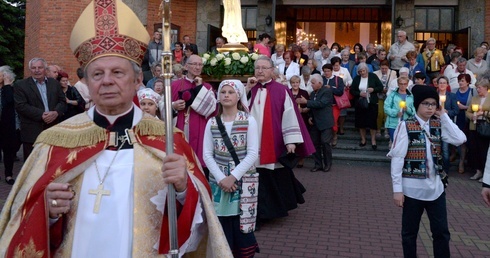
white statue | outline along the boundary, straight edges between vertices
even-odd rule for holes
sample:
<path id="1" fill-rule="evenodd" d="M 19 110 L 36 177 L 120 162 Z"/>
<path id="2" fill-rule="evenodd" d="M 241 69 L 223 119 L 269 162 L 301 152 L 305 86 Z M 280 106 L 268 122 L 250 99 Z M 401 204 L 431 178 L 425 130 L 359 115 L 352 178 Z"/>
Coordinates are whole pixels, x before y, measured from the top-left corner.
<path id="1" fill-rule="evenodd" d="M 227 38 L 228 42 L 232 43 L 247 42 L 248 40 L 247 36 L 242 26 L 241 8 L 241 4 L 240 0 L 223 0 L 224 12 L 224 20 L 222 30 L 222 35 Z"/>

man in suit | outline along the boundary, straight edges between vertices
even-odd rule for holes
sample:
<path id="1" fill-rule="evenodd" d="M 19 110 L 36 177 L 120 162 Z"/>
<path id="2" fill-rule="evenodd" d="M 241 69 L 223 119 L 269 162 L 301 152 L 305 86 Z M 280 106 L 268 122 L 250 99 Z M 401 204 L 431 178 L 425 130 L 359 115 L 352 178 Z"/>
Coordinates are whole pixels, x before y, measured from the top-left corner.
<path id="1" fill-rule="evenodd" d="M 311 77 L 311 83 L 313 90 L 308 101 L 303 96 L 301 99 L 297 99 L 297 103 L 302 104 L 306 104 L 310 111 L 311 116 L 309 120 L 310 125 L 312 125 L 310 131 L 311 140 L 315 146 L 316 151 L 313 156 L 314 158 L 315 164 L 314 168 L 309 171 L 314 172 L 321 170 L 325 172 L 330 171 L 332 163 L 332 148 L 330 144 L 333 136 L 332 128 L 334 125 L 334 120 L 332 108 L 333 98 L 332 89 L 328 85 L 324 87 L 322 77 L 318 74 L 313 74 Z"/>
<path id="2" fill-rule="evenodd" d="M 47 64 L 45 60 L 41 58 L 34 58 L 29 61 L 29 68 L 32 76 L 14 83 L 14 96 L 15 108 L 20 118 L 21 124 L 21 140 L 23 144 L 23 149 L 24 159 L 27 159 L 33 148 L 33 144 L 40 133 L 45 129 L 55 125 L 58 121 L 58 117 L 62 116 L 66 110 L 66 98 L 58 81 L 52 78 L 46 77 L 46 72 Z"/>

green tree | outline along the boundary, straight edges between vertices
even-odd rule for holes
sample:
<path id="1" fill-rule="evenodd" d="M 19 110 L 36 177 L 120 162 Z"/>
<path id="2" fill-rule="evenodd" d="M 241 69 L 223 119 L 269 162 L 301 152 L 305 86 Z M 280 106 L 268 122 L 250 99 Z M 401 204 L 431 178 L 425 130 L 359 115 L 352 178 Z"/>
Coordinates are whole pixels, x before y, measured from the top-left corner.
<path id="1" fill-rule="evenodd" d="M 11 0 L 13 1 L 0 0 L 0 65 L 8 65 L 12 67 L 17 75 L 17 78 L 23 78 L 23 73 L 24 48 L 25 30 L 25 8 L 26 0 Z"/>

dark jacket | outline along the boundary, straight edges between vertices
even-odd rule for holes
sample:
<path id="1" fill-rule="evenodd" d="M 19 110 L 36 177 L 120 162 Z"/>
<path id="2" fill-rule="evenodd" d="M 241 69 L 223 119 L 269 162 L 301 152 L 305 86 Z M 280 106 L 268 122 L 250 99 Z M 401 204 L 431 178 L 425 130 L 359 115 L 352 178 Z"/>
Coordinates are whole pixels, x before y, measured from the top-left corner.
<path id="1" fill-rule="evenodd" d="M 325 87 L 321 87 L 318 91 L 314 91 L 310 93 L 310 98 L 307 102 L 307 106 L 310 110 L 310 116 L 312 117 L 314 126 L 319 130 L 323 130 L 331 128 L 334 126 L 334 121 L 332 107 L 333 101 L 333 97 L 332 90 Z"/>
<path id="2" fill-rule="evenodd" d="M 41 95 L 32 77 L 29 77 L 23 80 L 17 81 L 14 84 L 14 94 L 15 108 L 19 116 L 21 123 L 21 138 L 23 143 L 34 143 L 38 135 L 45 129 L 57 124 L 58 120 L 48 124 L 43 121 L 42 116 L 45 110 Z M 46 84 L 48 105 L 49 111 L 57 111 L 59 119 L 66 111 L 66 100 L 60 84 L 57 80 L 50 78 L 46 78 Z"/>
<path id="3" fill-rule="evenodd" d="M 16 128 L 15 115 L 14 98 L 13 87 L 10 85 L 4 85 L 1 89 L 1 106 L 2 106 L 1 110 L 0 127 L 0 131 L 2 135 L 0 137 L 7 136 L 11 136 L 15 134 Z"/>
<path id="4" fill-rule="evenodd" d="M 60 122 L 80 113 L 83 113 L 85 110 L 85 104 L 86 104 L 83 98 L 75 87 L 69 86 L 68 86 L 67 90 L 65 93 L 66 98 L 77 101 L 77 105 L 75 105 L 67 104 L 67 109 L 64 115 L 60 118 Z"/>
<path id="5" fill-rule="evenodd" d="M 379 103 L 378 102 L 378 93 L 382 92 L 383 88 L 383 85 L 376 74 L 372 73 L 368 73 L 368 88 L 373 88 L 373 92 L 371 93 L 370 94 L 370 103 L 375 104 Z M 353 80 L 352 84 L 350 88 L 350 92 L 357 100 L 360 96 L 360 92 L 359 87 L 361 79 L 361 76 L 356 76 Z"/>

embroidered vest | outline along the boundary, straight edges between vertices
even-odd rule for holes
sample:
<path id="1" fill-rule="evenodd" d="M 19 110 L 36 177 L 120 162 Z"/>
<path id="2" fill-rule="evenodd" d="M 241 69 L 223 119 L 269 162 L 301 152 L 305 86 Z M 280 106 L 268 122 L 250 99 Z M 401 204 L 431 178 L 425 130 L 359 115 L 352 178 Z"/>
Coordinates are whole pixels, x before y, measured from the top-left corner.
<path id="1" fill-rule="evenodd" d="M 409 140 L 409 144 L 407 154 L 404 161 L 402 176 L 407 178 L 424 179 L 429 178 L 429 174 L 427 168 L 427 163 L 426 156 L 427 158 L 426 139 L 430 140 L 432 159 L 433 157 L 434 168 L 437 174 L 443 169 L 440 161 L 442 157 L 441 154 L 441 124 L 439 119 L 430 119 L 429 125 L 430 129 L 430 132 L 426 132 L 421 127 L 417 119 L 414 117 L 406 120 L 406 127 Z"/>
<path id="2" fill-rule="evenodd" d="M 214 177 L 210 173 L 209 180 L 213 195 L 213 200 L 218 214 L 223 215 L 240 215 L 240 230 L 244 233 L 254 232 L 257 212 L 258 192 L 258 175 L 253 165 L 242 177 L 238 184 L 238 189 L 233 193 L 227 193 L 221 190 Z M 235 163 L 231 154 L 228 150 L 222 137 L 215 118 L 211 119 L 211 129 L 214 145 L 214 158 L 221 172 L 227 177 L 235 168 Z M 234 148 L 239 160 L 243 160 L 247 154 L 247 133 L 249 124 L 248 119 L 249 114 L 239 111 L 233 124 L 231 132 L 229 135 L 230 140 Z M 231 194 L 229 200 L 225 195 Z"/>

